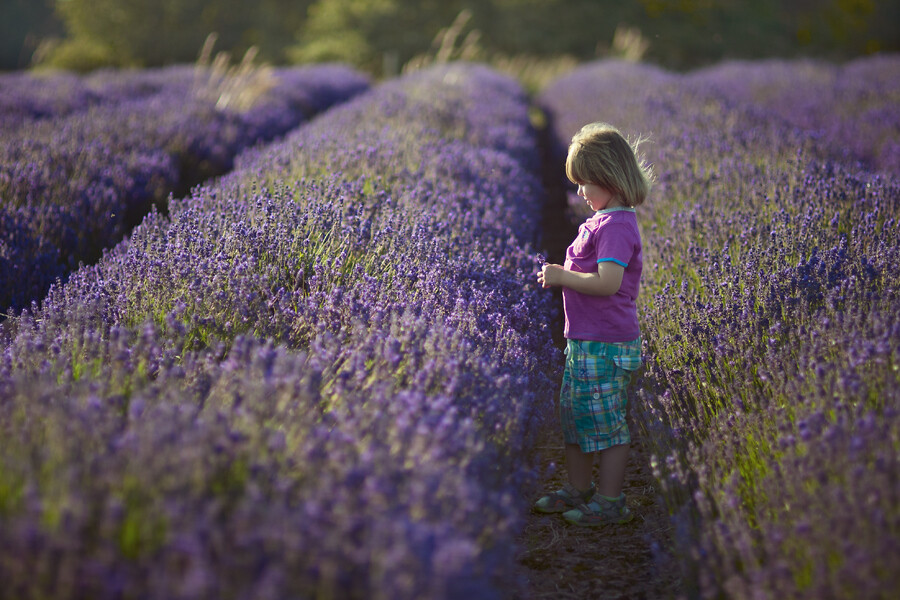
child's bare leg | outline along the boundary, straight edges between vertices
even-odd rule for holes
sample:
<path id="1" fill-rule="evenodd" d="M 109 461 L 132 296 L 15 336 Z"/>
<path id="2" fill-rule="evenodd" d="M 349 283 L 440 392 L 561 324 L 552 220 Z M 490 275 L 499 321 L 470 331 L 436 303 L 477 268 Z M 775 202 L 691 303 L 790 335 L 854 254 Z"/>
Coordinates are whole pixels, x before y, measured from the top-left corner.
<path id="1" fill-rule="evenodd" d="M 581 450 L 578 444 L 566 444 L 565 449 L 566 465 L 569 482 L 578 489 L 583 491 L 589 489 L 591 485 L 594 459 L 594 453 L 586 453 Z"/>
<path id="2" fill-rule="evenodd" d="M 599 474 L 596 482 L 597 492 L 604 496 L 612 498 L 618 497 L 622 491 L 629 450 L 629 444 L 621 444 L 604 449 L 598 452 Z"/>

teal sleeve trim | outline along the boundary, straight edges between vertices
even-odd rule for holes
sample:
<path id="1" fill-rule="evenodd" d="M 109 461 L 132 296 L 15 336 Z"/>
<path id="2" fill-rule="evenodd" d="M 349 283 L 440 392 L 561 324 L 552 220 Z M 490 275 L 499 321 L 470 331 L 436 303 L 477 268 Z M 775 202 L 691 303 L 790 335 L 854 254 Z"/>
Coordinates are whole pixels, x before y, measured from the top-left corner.
<path id="1" fill-rule="evenodd" d="M 601 258 L 597 260 L 598 263 L 603 262 L 613 262 L 623 267 L 627 268 L 628 264 L 614 258 Z"/>

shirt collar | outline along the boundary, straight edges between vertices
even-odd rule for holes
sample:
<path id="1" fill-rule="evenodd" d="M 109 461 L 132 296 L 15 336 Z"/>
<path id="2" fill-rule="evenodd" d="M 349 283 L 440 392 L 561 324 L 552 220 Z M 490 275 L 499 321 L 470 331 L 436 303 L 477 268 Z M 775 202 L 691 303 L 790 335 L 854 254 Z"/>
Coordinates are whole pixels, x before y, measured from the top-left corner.
<path id="1" fill-rule="evenodd" d="M 622 211 L 636 213 L 635 208 L 631 207 L 621 206 L 616 206 L 618 207 L 613 207 L 599 210 L 594 213 L 596 215 L 604 214 L 613 212 Z"/>

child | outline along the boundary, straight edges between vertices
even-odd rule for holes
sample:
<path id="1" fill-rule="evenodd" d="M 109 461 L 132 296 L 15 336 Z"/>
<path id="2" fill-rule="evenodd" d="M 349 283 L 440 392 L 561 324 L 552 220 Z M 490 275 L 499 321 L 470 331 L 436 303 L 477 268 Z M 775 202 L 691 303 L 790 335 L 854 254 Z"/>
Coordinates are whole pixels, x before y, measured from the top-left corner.
<path id="1" fill-rule="evenodd" d="M 562 286 L 565 319 L 566 359 L 560 394 L 560 415 L 564 438 L 568 483 L 538 500 L 533 509 L 545 513 L 561 513 L 568 522 L 585 526 L 628 522 L 632 517 L 622 492 L 630 440 L 626 419 L 626 388 L 632 372 L 641 365 L 641 340 L 636 305 L 642 268 L 642 247 L 634 207 L 643 203 L 651 188 L 652 172 L 636 153 L 640 139 L 633 146 L 613 127 L 604 123 L 587 124 L 571 139 L 566 164 L 566 174 L 595 214 L 580 225 L 577 237 L 567 250 L 565 265 L 544 264 L 536 279 L 543 287 Z M 599 465 L 597 485 L 591 481 L 596 454 Z"/>

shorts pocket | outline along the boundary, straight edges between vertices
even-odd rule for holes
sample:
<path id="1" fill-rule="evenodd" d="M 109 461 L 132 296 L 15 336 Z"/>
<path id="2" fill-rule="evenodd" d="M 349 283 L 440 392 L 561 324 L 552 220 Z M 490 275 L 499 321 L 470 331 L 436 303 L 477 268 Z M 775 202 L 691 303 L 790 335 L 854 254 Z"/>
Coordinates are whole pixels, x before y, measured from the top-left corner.
<path id="1" fill-rule="evenodd" d="M 640 354 L 636 356 L 614 356 L 613 359 L 614 363 L 620 368 L 627 371 L 634 371 L 641 367 L 642 362 Z"/>
<path id="2" fill-rule="evenodd" d="M 615 344 L 616 350 L 611 357 L 616 366 L 623 370 L 631 372 L 640 368 L 642 364 L 641 347 L 641 338 L 630 342 Z"/>

